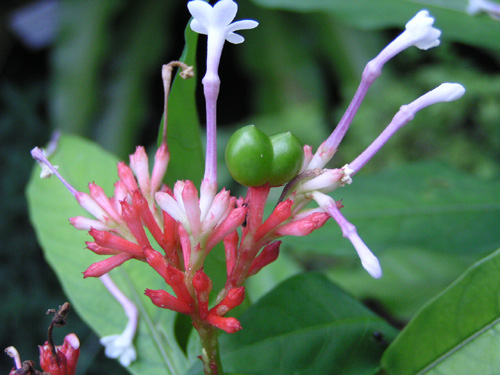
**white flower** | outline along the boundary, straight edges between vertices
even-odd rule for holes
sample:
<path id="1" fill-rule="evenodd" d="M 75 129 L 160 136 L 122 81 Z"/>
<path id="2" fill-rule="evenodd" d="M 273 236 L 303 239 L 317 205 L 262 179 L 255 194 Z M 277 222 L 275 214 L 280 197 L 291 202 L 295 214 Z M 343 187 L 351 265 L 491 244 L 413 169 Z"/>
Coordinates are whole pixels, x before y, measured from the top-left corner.
<path id="1" fill-rule="evenodd" d="M 191 22 L 190 26 L 192 30 L 198 33 L 208 35 L 209 37 L 213 35 L 224 39 L 232 43 L 237 44 L 242 43 L 245 39 L 240 35 L 233 32 L 240 30 L 251 29 L 257 27 L 258 22 L 251 20 L 242 20 L 231 23 L 236 15 L 238 7 L 236 3 L 232 0 L 219 0 L 213 7 L 208 3 L 201 0 L 188 1 L 188 8 L 191 14 L 194 18 Z"/>
<path id="2" fill-rule="evenodd" d="M 461 84 L 455 83 L 444 83 L 439 86 L 425 94 L 420 97 L 413 102 L 408 105 L 414 108 L 414 112 L 418 111 L 425 107 L 438 103 L 445 102 L 451 102 L 460 99 L 465 93 L 465 88 Z"/>
<path id="3" fill-rule="evenodd" d="M 500 19 L 500 4 L 491 1 L 485 0 L 470 0 L 467 8 L 467 12 L 472 15 L 478 14 L 483 11 L 487 13 L 492 17 L 496 19 Z"/>
<path id="4" fill-rule="evenodd" d="M 438 46 L 440 43 L 439 38 L 441 34 L 441 31 L 433 27 L 434 18 L 430 16 L 428 11 L 422 10 L 415 15 L 405 26 L 406 32 L 402 35 L 406 34 L 413 40 L 412 44 L 416 46 L 417 48 L 425 50 Z"/>
<path id="5" fill-rule="evenodd" d="M 133 336 L 125 332 L 120 335 L 113 335 L 102 337 L 99 342 L 105 347 L 105 355 L 109 358 L 118 358 L 121 365 L 128 367 L 132 362 L 136 360 L 137 355 L 134 347 L 132 342 Z"/>
<path id="6" fill-rule="evenodd" d="M 355 226 L 346 220 L 344 216 L 340 212 L 335 201 L 329 196 L 317 191 L 311 192 L 311 198 L 315 200 L 322 209 L 329 214 L 337 223 L 341 229 L 343 236 L 351 242 L 357 253 L 365 270 L 374 278 L 378 278 L 382 277 L 382 270 L 379 262 L 377 258 L 370 250 L 363 241 L 358 234 Z"/>

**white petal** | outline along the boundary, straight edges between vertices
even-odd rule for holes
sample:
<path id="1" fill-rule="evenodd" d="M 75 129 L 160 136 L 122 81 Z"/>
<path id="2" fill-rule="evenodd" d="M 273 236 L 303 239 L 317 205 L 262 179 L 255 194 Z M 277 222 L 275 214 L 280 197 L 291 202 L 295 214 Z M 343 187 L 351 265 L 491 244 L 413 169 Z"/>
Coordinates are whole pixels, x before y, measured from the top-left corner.
<path id="1" fill-rule="evenodd" d="M 119 358 L 120 363 L 127 368 L 136 358 L 136 352 L 132 342 L 130 338 L 127 335 L 123 334 L 121 335 L 113 335 L 102 337 L 100 341 L 103 346 L 105 346 L 105 355 L 109 358 Z"/>
<path id="2" fill-rule="evenodd" d="M 212 13 L 213 17 L 211 21 L 213 26 L 223 28 L 227 26 L 232 22 L 236 15 L 238 8 L 237 4 L 232 0 L 220 0 L 214 5 Z"/>
<path id="3" fill-rule="evenodd" d="M 208 3 L 204 1 L 200 0 L 194 0 L 188 2 L 187 6 L 189 11 L 194 18 L 206 28 L 210 27 L 212 16 L 213 10 L 212 6 Z"/>
<path id="4" fill-rule="evenodd" d="M 369 249 L 361 239 L 357 233 L 354 233 L 349 236 L 349 239 L 355 248 L 356 252 L 357 252 L 363 266 L 368 273 L 374 278 L 378 278 L 382 277 L 382 270 L 379 262 L 377 258 Z"/>
<path id="5" fill-rule="evenodd" d="M 190 26 L 193 31 L 197 33 L 207 35 L 208 33 L 208 32 L 207 28 L 203 25 L 196 19 L 192 19 Z"/>
<path id="6" fill-rule="evenodd" d="M 230 33 L 226 35 L 226 40 L 231 43 L 236 44 L 241 44 L 245 39 L 241 35 L 234 33 Z"/>
<path id="7" fill-rule="evenodd" d="M 406 25 L 406 30 L 415 40 L 413 44 L 418 48 L 425 50 L 434 47 L 438 46 L 440 43 L 439 38 L 441 34 L 441 31 L 433 27 L 434 19 L 430 16 L 428 11 L 422 10 L 415 15 Z"/>

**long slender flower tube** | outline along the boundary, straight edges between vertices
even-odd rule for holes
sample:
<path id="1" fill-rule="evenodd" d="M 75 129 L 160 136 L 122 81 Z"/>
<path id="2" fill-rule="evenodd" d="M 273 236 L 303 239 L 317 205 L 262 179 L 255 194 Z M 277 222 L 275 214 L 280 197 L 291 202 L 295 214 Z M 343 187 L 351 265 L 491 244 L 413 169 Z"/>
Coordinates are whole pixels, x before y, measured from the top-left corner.
<path id="1" fill-rule="evenodd" d="M 215 192 L 217 179 L 217 165 L 216 120 L 217 101 L 220 85 L 220 79 L 218 73 L 218 69 L 222 51 L 225 41 L 235 44 L 243 43 L 244 39 L 241 35 L 235 33 L 236 31 L 254 28 L 258 26 L 258 22 L 253 20 L 243 20 L 232 22 L 236 15 L 238 8 L 237 4 L 232 0 L 220 0 L 213 6 L 202 0 L 194 0 L 188 2 L 188 8 L 193 18 L 190 24 L 191 29 L 198 33 L 207 35 L 207 66 L 206 73 L 202 81 L 204 88 L 204 92 L 206 103 L 206 114 L 207 136 L 206 159 L 204 182 L 210 186 Z"/>
<path id="2" fill-rule="evenodd" d="M 288 193 L 295 201 L 296 206 L 295 211 L 299 210 L 311 199 L 317 202 L 321 209 L 332 217 L 339 225 L 344 236 L 351 241 L 359 256 L 363 266 L 373 277 L 378 278 L 382 276 L 382 271 L 378 261 L 359 236 L 354 226 L 346 220 L 340 212 L 337 202 L 325 194 L 352 182 L 352 178 L 382 147 L 394 134 L 398 130 L 412 120 L 417 112 L 426 107 L 437 103 L 454 101 L 464 96 L 465 90 L 462 85 L 455 83 L 444 83 L 407 105 L 402 106 L 391 122 L 373 143 L 354 160 L 340 169 L 315 169 L 302 172 L 302 178 Z"/>
<path id="3" fill-rule="evenodd" d="M 412 46 L 425 50 L 440 45 L 439 39 L 441 32 L 437 29 L 433 27 L 434 20 L 425 9 L 415 15 L 406 25 L 406 30 L 395 39 L 388 45 L 373 59 L 367 64 L 363 72 L 361 81 L 355 94 L 345 113 L 337 126 L 330 136 L 321 144 L 308 166 L 308 169 L 323 168 L 326 164 L 333 156 L 346 133 L 366 94 L 369 88 L 381 74 L 383 66 L 391 59 L 399 53 Z"/>
<path id="4" fill-rule="evenodd" d="M 376 57 L 367 64 L 359 87 L 345 114 L 331 136 L 321 145 L 313 157 L 309 147 L 304 148 L 305 155 L 303 168 L 297 177 L 292 180 L 285 188 L 281 199 L 289 198 L 294 201 L 293 212 L 289 219 L 297 220 L 295 215 L 300 214 L 303 208 L 312 200 L 317 202 L 321 210 L 333 218 L 339 225 L 344 236 L 351 241 L 361 260 L 362 265 L 374 278 L 382 277 L 382 272 L 379 262 L 359 236 L 355 227 L 344 218 L 340 211 L 342 204 L 334 200 L 325 194 L 352 182 L 352 178 L 382 147 L 394 134 L 398 130 L 412 120 L 417 112 L 426 107 L 441 102 L 450 102 L 458 99 L 465 93 L 465 89 L 458 83 L 445 83 L 407 105 L 403 105 L 388 126 L 373 142 L 369 147 L 350 163 L 339 169 L 323 169 L 324 165 L 331 159 L 337 147 L 347 130 L 369 87 L 380 74 L 384 64 L 398 53 L 411 46 L 415 46 L 421 49 L 427 49 L 439 45 L 440 31 L 433 27 L 434 20 L 427 11 L 420 11 L 415 17 L 406 24 L 406 30 L 392 42 Z M 280 232 L 286 232 L 284 227 Z"/>

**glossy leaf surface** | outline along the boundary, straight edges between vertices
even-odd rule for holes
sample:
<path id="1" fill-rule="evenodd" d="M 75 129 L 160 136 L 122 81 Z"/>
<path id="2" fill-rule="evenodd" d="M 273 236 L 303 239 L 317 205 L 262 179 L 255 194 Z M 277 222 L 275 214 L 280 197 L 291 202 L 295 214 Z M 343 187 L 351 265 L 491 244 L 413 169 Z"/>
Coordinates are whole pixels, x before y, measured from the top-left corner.
<path id="1" fill-rule="evenodd" d="M 405 328 L 388 349 L 381 362 L 389 374 L 399 375 L 422 374 L 442 375 L 463 374 L 495 374 L 500 372 L 500 362 L 498 354 L 500 350 L 500 296 L 497 291 L 500 280 L 500 249 L 473 266 L 449 287 L 425 306 Z"/>
<path id="2" fill-rule="evenodd" d="M 236 334 L 221 336 L 221 351 L 224 368 L 228 373 L 251 374 L 325 374 L 354 375 L 373 374 L 378 366 L 379 358 L 385 346 L 374 338 L 374 334 L 389 342 L 397 332 L 385 322 L 318 273 L 298 275 L 285 281 L 247 310 L 240 318 L 244 330 Z"/>

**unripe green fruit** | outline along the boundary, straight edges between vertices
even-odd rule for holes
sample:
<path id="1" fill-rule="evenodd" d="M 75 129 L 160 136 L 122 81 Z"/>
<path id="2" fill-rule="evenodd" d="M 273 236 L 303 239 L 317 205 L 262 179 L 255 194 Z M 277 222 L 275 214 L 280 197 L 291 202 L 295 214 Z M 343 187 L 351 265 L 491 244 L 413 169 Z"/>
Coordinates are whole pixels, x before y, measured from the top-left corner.
<path id="1" fill-rule="evenodd" d="M 271 171 L 271 162 L 273 155 L 272 145 L 269 137 L 253 125 L 248 125 L 236 131 L 231 137 L 226 147 L 225 156 L 227 166 L 231 175 L 236 181 L 245 186 L 259 186 L 265 184 Z"/>
<path id="2" fill-rule="evenodd" d="M 302 165 L 304 155 L 303 148 L 298 139 L 291 132 L 287 132 L 271 136 L 270 138 L 273 149 L 273 158 L 271 170 L 271 173 L 268 180 L 271 186 L 279 186 L 289 181 L 297 175 Z"/>
<path id="3" fill-rule="evenodd" d="M 226 162 L 229 172 L 236 181 L 245 186 L 260 186 L 268 183 L 272 186 L 279 186 L 289 181 L 296 176 L 299 171 L 303 161 L 303 150 L 301 145 L 297 138 L 289 132 L 276 135 L 269 137 L 252 125 L 248 125 L 235 132 L 231 137 L 227 145 L 225 154 Z"/>

